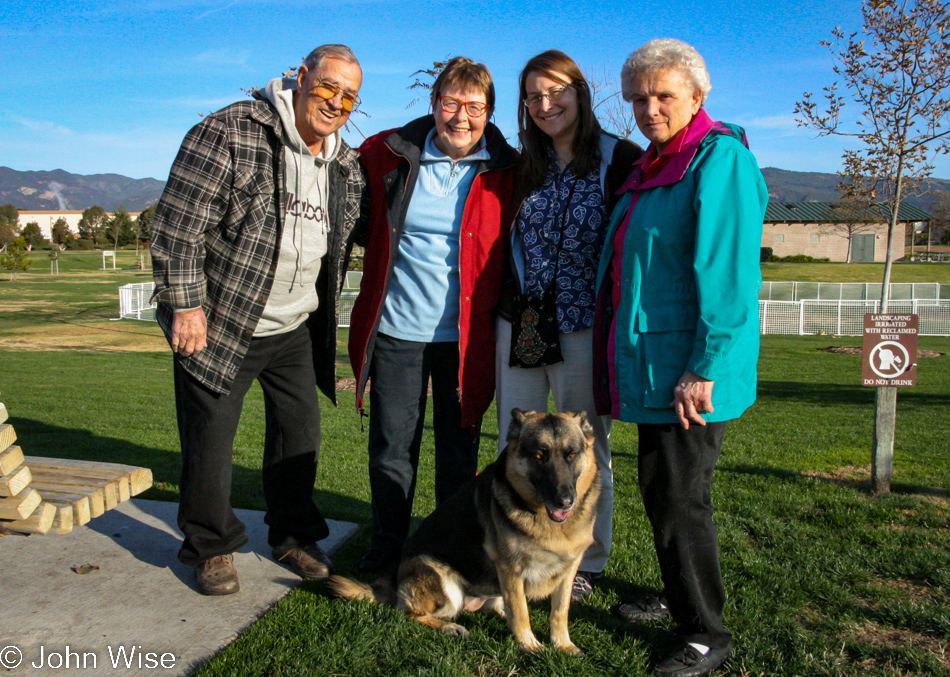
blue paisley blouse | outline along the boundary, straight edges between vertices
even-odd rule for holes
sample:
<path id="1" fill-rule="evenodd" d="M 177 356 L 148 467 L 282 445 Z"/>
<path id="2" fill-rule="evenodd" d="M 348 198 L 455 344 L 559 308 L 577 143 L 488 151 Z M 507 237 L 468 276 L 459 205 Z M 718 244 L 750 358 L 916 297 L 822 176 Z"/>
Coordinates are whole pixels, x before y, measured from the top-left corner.
<path id="1" fill-rule="evenodd" d="M 590 174 L 581 178 L 573 176 L 573 162 L 560 172 L 553 156 L 547 175 L 541 188 L 531 193 L 523 202 L 516 221 L 517 234 L 520 238 L 525 260 L 524 294 L 540 298 L 553 282 L 555 286 L 558 329 L 562 333 L 569 333 L 590 328 L 594 321 L 596 277 L 607 224 L 607 214 L 600 181 L 600 165 L 596 162 Z M 553 263 L 561 242 L 558 262 Z"/>

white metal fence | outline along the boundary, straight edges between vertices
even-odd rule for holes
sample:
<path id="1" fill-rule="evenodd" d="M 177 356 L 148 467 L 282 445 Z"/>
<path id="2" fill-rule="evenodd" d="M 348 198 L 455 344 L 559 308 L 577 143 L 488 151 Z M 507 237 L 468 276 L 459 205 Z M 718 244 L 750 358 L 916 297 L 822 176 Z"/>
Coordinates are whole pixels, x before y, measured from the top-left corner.
<path id="1" fill-rule="evenodd" d="M 776 301 L 760 300 L 760 334 L 810 335 L 823 334 L 862 336 L 864 315 L 868 313 L 879 313 L 880 301 L 822 300 L 805 299 L 798 301 Z M 887 312 L 895 314 L 917 314 L 919 318 L 918 334 L 923 335 L 950 336 L 950 300 L 913 299 L 889 301 Z"/>
<path id="2" fill-rule="evenodd" d="M 862 335 L 864 314 L 879 312 L 879 300 L 862 300 L 804 298 L 800 300 L 759 300 L 761 334 L 810 335 L 821 334 L 848 335 Z M 919 335 L 950 336 L 950 299 L 918 298 L 892 300 L 889 304 L 888 313 L 917 314 L 919 318 Z M 119 288 L 120 318 L 155 321 L 155 307 L 150 301 L 154 287 L 153 283 L 128 284 Z M 358 292 L 342 292 L 339 305 L 339 327 L 349 327 L 353 305 Z M 808 284 L 823 287 L 828 283 L 765 283 L 769 285 L 801 285 L 797 291 L 807 294 L 812 292 Z M 826 294 L 827 290 L 814 289 L 815 294 Z M 844 294 L 854 294 L 854 290 L 843 290 Z M 917 284 L 913 287 L 924 289 L 928 286 Z M 950 285 L 936 285 L 940 287 L 950 289 Z"/>
<path id="3" fill-rule="evenodd" d="M 151 303 L 150 299 L 154 290 L 154 283 L 142 283 L 130 284 L 119 287 L 120 319 L 131 319 L 151 321 L 156 321 L 156 305 Z"/>
<path id="4" fill-rule="evenodd" d="M 776 282 L 764 282 L 759 296 L 760 300 L 777 301 L 825 300 L 873 301 L 880 298 L 882 283 Z M 930 283 L 891 283 L 889 298 L 895 300 L 950 300 L 950 284 Z"/>
<path id="5" fill-rule="evenodd" d="M 130 319 L 150 321 L 156 321 L 156 311 L 157 305 L 150 302 L 154 289 L 154 283 L 141 283 L 137 284 L 130 284 L 119 287 L 120 319 Z M 357 292 L 343 292 L 340 299 L 339 310 L 339 327 L 349 327 L 353 305 L 358 294 Z"/>
<path id="6" fill-rule="evenodd" d="M 352 311 L 358 292 L 342 292 L 341 295 L 339 304 L 338 327 L 349 327 L 350 325 Z"/>

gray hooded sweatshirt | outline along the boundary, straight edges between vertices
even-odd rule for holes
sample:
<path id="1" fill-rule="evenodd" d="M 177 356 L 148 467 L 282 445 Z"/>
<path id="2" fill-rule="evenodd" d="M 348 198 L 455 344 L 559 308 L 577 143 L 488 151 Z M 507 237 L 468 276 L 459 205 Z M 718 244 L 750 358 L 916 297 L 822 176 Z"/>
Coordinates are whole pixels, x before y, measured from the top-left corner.
<path id="1" fill-rule="evenodd" d="M 340 149 L 340 131 L 326 138 L 319 156 L 312 154 L 296 129 L 293 102 L 296 80 L 292 78 L 275 78 L 265 86 L 264 95 L 275 107 L 280 117 L 283 131 L 285 177 L 284 182 L 285 215 L 275 276 L 270 294 L 254 334 L 257 338 L 288 332 L 299 327 L 319 305 L 316 284 L 321 266 L 321 261 L 327 250 L 328 216 L 328 166 Z"/>

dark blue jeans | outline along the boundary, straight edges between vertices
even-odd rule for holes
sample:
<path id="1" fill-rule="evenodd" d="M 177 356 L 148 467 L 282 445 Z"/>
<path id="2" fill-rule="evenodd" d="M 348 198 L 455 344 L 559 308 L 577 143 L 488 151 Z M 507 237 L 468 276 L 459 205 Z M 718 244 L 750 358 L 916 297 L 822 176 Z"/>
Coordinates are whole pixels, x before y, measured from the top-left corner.
<path id="1" fill-rule="evenodd" d="M 426 408 L 428 384 L 431 374 L 433 394 L 433 420 L 435 451 L 435 489 L 437 505 L 454 494 L 463 483 L 476 476 L 480 425 L 461 427 L 461 408 L 458 396 L 459 351 L 457 342 L 420 343 L 379 334 L 375 343 L 370 371 L 371 380 L 368 453 L 374 531 L 371 543 L 372 549 L 395 556 L 408 536 Z"/>
<path id="2" fill-rule="evenodd" d="M 244 528 L 230 504 L 233 444 L 245 396 L 256 378 L 264 391 L 266 429 L 264 445 L 262 479 L 267 510 L 264 521 L 269 527 L 268 543 L 273 547 L 293 547 L 318 541 L 329 536 L 328 526 L 312 500 L 320 442 L 320 414 L 309 331 L 305 325 L 293 331 L 275 336 L 253 339 L 227 396 L 209 390 L 185 371 L 175 355 L 174 368 L 177 413 L 182 453 L 182 470 L 178 524 L 185 537 L 178 558 L 185 564 L 194 566 L 214 556 L 235 552 L 248 542 Z"/>
<path id="3" fill-rule="evenodd" d="M 652 529 L 667 602 L 677 627 L 677 634 L 686 642 L 694 642 L 717 648 L 724 648 L 730 644 L 731 633 L 724 628 L 722 618 L 725 596 L 719 557 L 717 528 L 712 518 L 711 488 L 713 472 L 719 456 L 726 428 L 726 421 L 702 426 L 693 424 L 687 431 L 678 424 L 638 424 L 639 442 L 638 464 L 641 495 Z"/>

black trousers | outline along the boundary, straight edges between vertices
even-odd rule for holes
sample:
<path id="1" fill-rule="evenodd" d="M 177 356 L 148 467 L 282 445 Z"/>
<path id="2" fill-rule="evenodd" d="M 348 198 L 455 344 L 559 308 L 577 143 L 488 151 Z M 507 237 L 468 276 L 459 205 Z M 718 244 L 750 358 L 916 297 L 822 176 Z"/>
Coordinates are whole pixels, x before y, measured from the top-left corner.
<path id="1" fill-rule="evenodd" d="M 638 466 L 641 495 L 651 524 L 668 607 L 677 626 L 677 634 L 686 642 L 694 642 L 717 648 L 729 646 L 732 634 L 724 628 L 722 618 L 725 596 L 719 557 L 717 528 L 712 518 L 711 488 L 713 472 L 719 456 L 726 428 L 726 421 L 702 426 L 693 424 L 687 431 L 678 424 L 638 424 L 639 440 Z"/>
<path id="2" fill-rule="evenodd" d="M 244 527 L 235 514 L 230 504 L 233 444 L 245 396 L 256 378 L 264 391 L 266 425 L 262 477 L 266 506 L 265 522 L 269 527 L 268 543 L 273 547 L 293 547 L 321 540 L 329 535 L 328 526 L 312 500 L 320 442 L 320 414 L 309 331 L 305 325 L 293 331 L 275 336 L 253 339 L 228 395 L 221 395 L 208 389 L 185 371 L 176 354 L 174 368 L 177 413 L 182 453 L 182 470 L 178 524 L 185 537 L 178 558 L 185 564 L 194 566 L 214 556 L 234 552 L 247 543 Z"/>
<path id="3" fill-rule="evenodd" d="M 433 393 L 433 420 L 435 451 L 435 489 L 437 505 L 451 496 L 477 472 L 480 423 L 461 428 L 461 407 L 458 396 L 459 351 L 457 342 L 421 343 L 379 334 L 375 343 L 370 371 L 371 387 L 368 455 L 374 531 L 371 542 L 371 549 L 396 555 L 408 535 L 417 476 L 418 461 L 425 419 L 428 384 L 431 374 Z"/>

